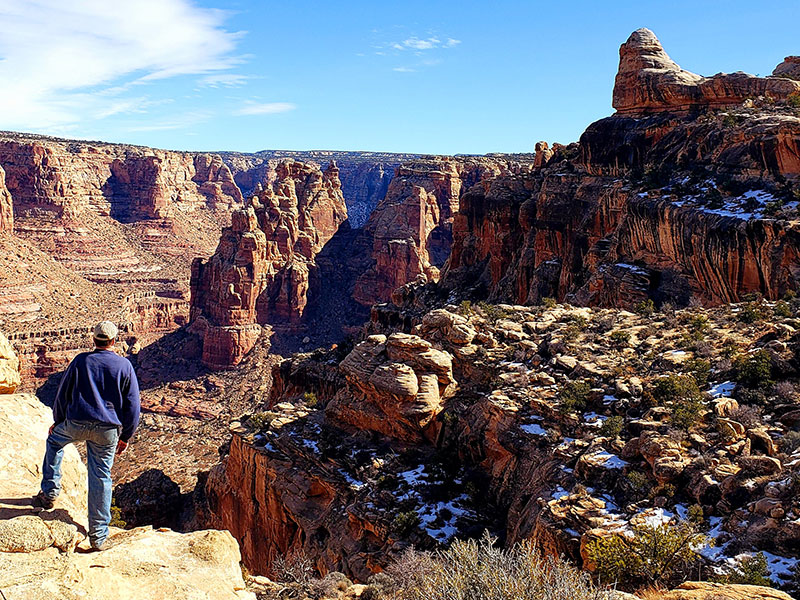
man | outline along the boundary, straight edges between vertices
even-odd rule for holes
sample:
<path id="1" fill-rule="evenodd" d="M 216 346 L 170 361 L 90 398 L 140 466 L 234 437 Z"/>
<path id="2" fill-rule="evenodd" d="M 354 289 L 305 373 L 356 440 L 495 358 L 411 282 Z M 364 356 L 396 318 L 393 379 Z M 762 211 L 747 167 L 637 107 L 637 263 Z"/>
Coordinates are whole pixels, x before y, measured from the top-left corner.
<path id="1" fill-rule="evenodd" d="M 95 351 L 79 354 L 70 364 L 62 378 L 53 407 L 54 425 L 50 428 L 42 470 L 41 490 L 33 503 L 46 509 L 51 509 L 60 491 L 61 467 L 64 447 L 71 442 L 86 441 L 88 464 L 88 485 L 89 537 L 92 550 L 102 550 L 106 547 L 111 515 L 112 484 L 111 471 L 115 455 L 124 451 L 139 422 L 140 406 L 138 382 L 131 363 L 113 352 L 112 348 L 118 335 L 118 328 L 111 321 L 102 321 L 94 329 Z"/>

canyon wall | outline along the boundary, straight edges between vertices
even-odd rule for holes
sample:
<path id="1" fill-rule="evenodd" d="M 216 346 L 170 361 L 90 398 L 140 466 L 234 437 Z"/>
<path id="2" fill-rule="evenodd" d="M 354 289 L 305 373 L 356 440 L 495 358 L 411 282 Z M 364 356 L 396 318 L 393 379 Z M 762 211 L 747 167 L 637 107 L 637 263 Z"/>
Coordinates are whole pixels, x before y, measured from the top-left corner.
<path id="1" fill-rule="evenodd" d="M 788 100 L 794 82 L 750 77 L 700 79 L 671 66 L 651 32 L 639 31 L 623 46 L 614 115 L 590 125 L 577 145 L 538 144 L 532 164 L 488 167 L 488 173 L 463 179 L 459 159 L 425 159 L 402 166 L 362 232 L 370 253 L 367 269 L 355 278 L 356 298 L 366 303 L 391 295 L 393 286 L 409 284 L 389 302 L 377 305 L 354 343 L 295 355 L 274 368 L 272 393 L 262 409 L 234 423 L 231 451 L 212 471 L 203 489 L 213 523 L 233 530 L 249 568 L 269 574 L 276 556 L 305 552 L 321 573 L 337 569 L 362 580 L 385 567 L 408 546 L 432 550 L 459 535 L 473 537 L 486 529 L 503 532 L 508 543 L 532 538 L 546 553 L 567 556 L 591 569 L 587 548 L 593 540 L 645 522 L 660 522 L 697 504 L 724 553 L 741 551 L 735 540 L 794 560 L 799 536 L 793 492 L 778 481 L 795 462 L 784 462 L 772 439 L 797 424 L 782 398 L 771 401 L 763 424 L 731 426 L 733 439 L 719 433 L 732 404 L 734 370 L 723 348 L 734 343 L 743 356 L 766 352 L 774 374 L 797 377 L 797 333 L 778 322 L 743 328 L 738 307 L 700 308 L 655 316 L 624 311 L 652 298 L 663 303 L 719 305 L 757 292 L 773 300 L 800 284 L 798 164 L 799 114 Z M 708 402 L 682 443 L 672 440 L 674 399 L 654 407 L 644 393 L 665 375 L 688 372 L 680 363 L 692 357 L 716 364 Z M 432 232 L 452 221 L 452 249 L 438 284 L 425 284 L 445 247 Z M 686 346 L 696 322 L 710 323 L 697 346 Z M 588 307 L 540 305 L 547 296 Z M 633 488 L 634 474 L 645 479 L 644 492 Z M 585 386 L 577 405 L 569 393 Z"/>
<path id="2" fill-rule="evenodd" d="M 695 91 L 692 107 L 706 110 L 737 103 L 736 113 L 686 112 L 687 99 L 674 97 L 673 74 L 686 74 L 666 58 L 652 32 L 639 30 L 623 45 L 615 98 L 618 113 L 588 126 L 575 151 L 556 152 L 531 172 L 513 177 L 500 176 L 465 193 L 453 226 L 453 250 L 442 277 L 446 289 L 485 291 L 492 300 L 528 304 L 550 297 L 581 304 L 631 307 L 648 298 L 685 304 L 693 298 L 707 304 L 736 301 L 754 292 L 774 299 L 799 284 L 800 228 L 796 206 L 800 193 L 800 122 L 794 109 L 775 99 L 757 106 L 752 101 L 776 80 L 781 89 L 800 89 L 798 82 L 748 77 L 740 85 L 710 99 Z M 630 96 L 622 105 L 618 97 L 624 93 Z"/>
<path id="3" fill-rule="evenodd" d="M 0 234 L 13 232 L 13 200 L 5 182 L 5 172 L 0 166 Z"/>
<path id="4" fill-rule="evenodd" d="M 451 251 L 453 218 L 459 209 L 459 199 L 464 191 L 480 181 L 509 172 L 510 161 L 491 158 L 439 157 L 407 162 L 398 168 L 384 198 L 370 216 L 364 228 L 372 242 L 371 264 L 355 283 L 353 296 L 356 301 L 366 306 L 388 299 L 393 291 L 420 276 L 429 281 L 438 281 L 440 269 Z"/>
<path id="5" fill-rule="evenodd" d="M 403 153 L 328 151 L 286 151 L 267 150 L 252 154 L 246 154 L 229 152 L 221 154 L 223 159 L 230 168 L 237 184 L 246 196 L 252 193 L 258 184 L 266 185 L 274 179 L 274 169 L 278 161 L 283 158 L 290 158 L 304 162 L 312 162 L 322 165 L 327 164 L 332 160 L 337 163 L 343 194 L 345 198 L 350 226 L 355 229 L 363 226 L 376 206 L 385 196 L 396 169 L 405 162 L 415 160 L 420 155 Z"/>
<path id="6" fill-rule="evenodd" d="M 218 367 L 236 365 L 253 346 L 261 333 L 261 324 L 289 330 L 300 321 L 306 306 L 311 274 L 315 268 L 314 257 L 348 217 L 336 166 L 334 162 L 323 172 L 315 166 L 288 159 L 277 164 L 275 180 L 257 189 L 247 208 L 234 212 L 231 227 L 225 228 L 216 253 L 208 260 L 196 259 L 192 265 L 191 290 L 193 328 L 203 336 L 203 360 L 206 365 Z"/>

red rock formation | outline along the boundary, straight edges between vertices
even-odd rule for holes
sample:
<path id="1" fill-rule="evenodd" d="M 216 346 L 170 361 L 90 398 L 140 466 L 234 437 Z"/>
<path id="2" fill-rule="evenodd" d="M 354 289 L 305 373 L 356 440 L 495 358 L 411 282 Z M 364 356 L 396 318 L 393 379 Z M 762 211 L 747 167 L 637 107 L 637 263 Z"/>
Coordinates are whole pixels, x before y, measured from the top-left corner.
<path id="1" fill-rule="evenodd" d="M 356 301 L 367 306 L 389 299 L 393 291 L 423 274 L 430 281 L 438 280 L 439 270 L 450 251 L 452 224 L 462 192 L 477 182 L 508 171 L 507 161 L 484 158 L 465 159 L 437 157 L 410 162 L 399 167 L 385 197 L 374 210 L 364 228 L 373 239 L 372 257 L 375 263 L 357 279 L 353 295 Z"/>
<path id="2" fill-rule="evenodd" d="M 176 209 L 186 211 L 210 203 L 235 203 L 241 201 L 241 194 L 236 187 L 231 173 L 219 156 L 174 152 L 132 146 L 59 140 L 32 136 L 14 135 L 0 139 L 0 164 L 5 168 L 8 188 L 14 196 L 17 213 L 49 211 L 67 219 L 76 217 L 86 208 L 100 214 L 130 218 L 152 218 L 165 215 Z"/>
<path id="3" fill-rule="evenodd" d="M 676 113 L 694 108 L 736 106 L 741 105 L 745 99 L 768 96 L 775 100 L 785 100 L 788 96 L 800 92 L 800 83 L 782 78 L 761 78 L 739 72 L 732 74 L 719 74 L 712 77 L 704 77 L 684 70 L 671 60 L 652 31 L 643 28 L 634 32 L 620 48 L 620 63 L 615 82 L 612 104 L 619 114 L 640 115 L 662 112 Z"/>
<path id="4" fill-rule="evenodd" d="M 347 207 L 348 219 L 352 228 L 362 228 L 372 211 L 385 196 L 396 169 L 405 162 L 418 159 L 420 155 L 401 153 L 331 151 L 286 151 L 266 150 L 254 154 L 222 153 L 223 160 L 230 166 L 237 184 L 246 195 L 252 193 L 258 184 L 266 185 L 275 179 L 275 167 L 281 158 L 290 158 L 303 162 L 312 162 L 322 165 L 334 160 L 337 164 L 343 193 Z"/>
<path id="5" fill-rule="evenodd" d="M 773 299 L 800 284 L 800 230 L 790 214 L 783 219 L 768 218 L 766 204 L 790 201 L 800 173 L 800 123 L 788 107 L 744 109 L 732 122 L 720 116 L 679 114 L 689 105 L 713 108 L 726 103 L 739 92 L 724 87 L 740 75 L 703 79 L 682 71 L 670 61 L 650 31 L 640 30 L 623 46 L 614 102 L 620 113 L 590 125 L 581 137 L 577 161 L 561 150 L 544 167 L 517 177 L 501 176 L 464 194 L 453 227 L 453 250 L 443 274 L 444 287 L 461 290 L 486 285 L 492 299 L 520 303 L 534 303 L 547 296 L 585 304 L 630 307 L 648 297 L 685 303 L 693 297 L 707 304 L 735 301 L 755 291 Z M 796 85 L 790 80 L 749 78 L 757 85 Z M 689 80 L 698 82 L 700 93 L 687 85 Z M 705 92 L 716 89 L 729 90 L 710 96 Z"/>
<path id="6" fill-rule="evenodd" d="M 0 233 L 9 233 L 13 232 L 13 204 L 12 197 L 5 184 L 5 172 L 0 166 Z"/>
<path id="7" fill-rule="evenodd" d="M 789 56 L 784 59 L 785 60 L 774 69 L 772 75 L 778 77 L 791 78 L 789 79 L 800 80 L 800 56 Z"/>
<path id="8" fill-rule="evenodd" d="M 435 348 L 427 341 L 417 336 L 397 333 L 387 337 L 383 335 L 371 336 L 357 346 L 341 363 L 340 367 L 348 383 L 347 387 L 342 388 L 326 407 L 326 416 L 332 421 L 362 430 L 379 432 L 392 438 L 412 442 L 435 439 L 436 428 L 433 422 L 443 407 L 443 401 L 455 391 L 456 384 L 452 372 L 452 356 Z"/>
<path id="9" fill-rule="evenodd" d="M 260 189 L 249 208 L 234 212 L 232 226 L 225 229 L 215 254 L 209 260 L 196 259 L 192 266 L 191 290 L 193 327 L 204 336 L 203 362 L 217 368 L 235 365 L 252 348 L 261 332 L 261 325 L 270 324 L 278 328 L 291 328 L 301 320 L 306 306 L 310 275 L 316 255 L 346 219 L 346 210 L 335 163 L 323 173 L 318 167 L 287 159 L 276 166 L 276 178 L 269 186 Z"/>

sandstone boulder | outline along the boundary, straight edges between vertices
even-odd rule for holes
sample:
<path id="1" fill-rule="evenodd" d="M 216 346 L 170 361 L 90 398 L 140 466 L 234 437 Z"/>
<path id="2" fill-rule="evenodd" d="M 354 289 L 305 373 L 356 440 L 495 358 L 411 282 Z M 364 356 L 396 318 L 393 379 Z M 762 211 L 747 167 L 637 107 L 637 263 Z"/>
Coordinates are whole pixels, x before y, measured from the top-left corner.
<path id="1" fill-rule="evenodd" d="M 707 582 L 687 582 L 663 595 L 663 600 L 710 600 L 714 599 L 737 600 L 792 600 L 789 595 L 776 589 L 759 586 L 736 584 L 723 584 Z"/>
<path id="2" fill-rule="evenodd" d="M 28 502 L 38 491 L 41 473 L 40 468 L 48 428 L 52 421 L 49 409 L 31 395 L 0 395 L 0 587 L 7 598 L 24 598 L 32 600 L 80 599 L 107 600 L 172 599 L 254 600 L 254 595 L 246 591 L 241 571 L 239 547 L 229 532 L 209 530 L 183 534 L 146 527 L 127 531 L 111 528 L 110 549 L 97 553 L 77 553 L 72 551 L 77 543 L 85 550 L 88 542 L 81 540 L 85 534 L 87 481 L 86 471 L 74 445 L 64 449 L 62 491 L 53 510 L 34 509 Z"/>
<path id="3" fill-rule="evenodd" d="M 429 342 L 415 335 L 397 333 L 390 336 L 374 335 L 357 345 L 341 363 L 340 368 L 349 385 L 339 391 L 326 408 L 326 416 L 340 423 L 363 429 L 370 429 L 402 440 L 417 441 L 430 437 L 434 419 L 443 408 L 442 402 L 455 391 L 456 382 L 453 376 L 452 357 L 449 353 L 433 348 Z"/>
<path id="4" fill-rule="evenodd" d="M 14 393 L 21 383 L 19 368 L 19 361 L 13 348 L 7 338 L 0 332 L 0 394 L 9 394 Z"/>

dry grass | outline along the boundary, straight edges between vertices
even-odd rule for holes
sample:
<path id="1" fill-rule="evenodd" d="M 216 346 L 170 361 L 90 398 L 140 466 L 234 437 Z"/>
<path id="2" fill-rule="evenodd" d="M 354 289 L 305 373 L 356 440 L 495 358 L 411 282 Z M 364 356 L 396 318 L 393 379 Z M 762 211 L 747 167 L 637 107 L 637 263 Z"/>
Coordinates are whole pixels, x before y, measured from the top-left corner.
<path id="1" fill-rule="evenodd" d="M 495 547 L 493 538 L 486 533 L 480 540 L 455 541 L 448 550 L 434 554 L 409 551 L 387 571 L 397 586 L 393 592 L 382 597 L 390 600 L 607 600 L 611 594 L 595 587 L 588 575 L 566 561 L 551 557 L 544 557 L 532 543 L 524 542 L 508 550 Z"/>

